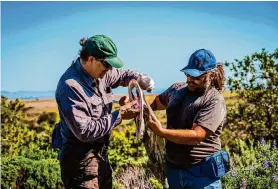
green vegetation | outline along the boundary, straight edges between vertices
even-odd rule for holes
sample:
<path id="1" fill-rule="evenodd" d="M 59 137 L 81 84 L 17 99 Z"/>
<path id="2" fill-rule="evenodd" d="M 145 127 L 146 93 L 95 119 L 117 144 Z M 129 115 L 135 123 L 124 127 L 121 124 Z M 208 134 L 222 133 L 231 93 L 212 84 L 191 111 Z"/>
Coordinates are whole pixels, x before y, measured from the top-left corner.
<path id="1" fill-rule="evenodd" d="M 221 137 L 224 148 L 230 152 L 232 163 L 232 171 L 222 178 L 223 188 L 227 189 L 240 188 L 278 188 L 278 153 L 276 141 L 278 137 L 278 88 L 278 50 L 271 54 L 262 49 L 262 52 L 253 54 L 235 62 L 226 62 L 226 66 L 230 68 L 232 76 L 227 80 L 231 91 L 223 93 L 227 103 L 228 114 L 225 127 Z M 5 189 L 22 188 L 38 188 L 57 189 L 62 188 L 59 163 L 57 159 L 58 151 L 51 148 L 51 134 L 58 119 L 56 108 L 51 107 L 51 111 L 42 110 L 34 119 L 28 110 L 32 109 L 25 106 L 24 102 L 18 100 L 10 101 L 2 95 L 1 102 L 1 150 L 2 156 L 1 161 L 1 188 Z M 162 186 L 149 169 L 148 158 L 143 144 L 135 136 L 135 126 L 133 121 L 125 121 L 113 131 L 110 144 L 109 158 L 114 170 L 114 189 L 131 188 L 145 188 L 162 189 Z M 164 126 L 166 123 L 166 116 L 165 111 L 159 111 L 155 113 Z M 153 100 L 153 96 L 146 97 L 149 102 Z M 119 105 L 114 104 L 114 108 Z"/>
<path id="2" fill-rule="evenodd" d="M 57 152 L 50 147 L 51 137 L 54 122 L 50 115 L 50 119 L 39 122 L 39 124 L 30 125 L 27 118 L 24 115 L 23 111 L 24 107 L 24 103 L 18 100 L 10 101 L 6 98 L 2 96 L 1 101 L 1 152 L 2 156 L 1 161 L 2 161 L 1 172 L 1 188 L 35 188 L 33 189 L 42 188 L 62 188 L 62 184 L 59 169 L 59 164 L 57 158 Z"/>
<path id="3" fill-rule="evenodd" d="M 60 167 L 57 159 L 47 159 L 35 160 L 27 158 L 20 156 L 16 156 L 14 157 L 6 157 L 2 158 L 2 177 L 1 188 L 5 189 L 14 188 L 42 189 L 45 188 L 62 188 L 62 182 L 60 176 Z"/>
<path id="4" fill-rule="evenodd" d="M 267 53 L 264 49 L 259 53 L 255 53 L 249 56 L 247 56 L 242 60 L 235 60 L 235 62 L 226 62 L 226 66 L 228 66 L 232 74 L 228 80 L 228 84 L 232 92 L 236 91 L 237 97 L 232 104 L 228 105 L 228 113 L 225 132 L 222 135 L 222 139 L 223 145 L 236 148 L 237 146 L 234 141 L 235 137 L 242 140 L 251 139 L 258 141 L 263 137 L 267 140 L 278 139 L 278 70 L 278 66 L 277 62 L 278 58 L 278 49 L 273 53 Z"/>
<path id="5" fill-rule="evenodd" d="M 232 157 L 232 170 L 227 175 L 222 178 L 222 182 L 224 187 L 230 189 L 237 188 L 260 189 L 271 189 L 278 188 L 278 153 L 276 141 L 272 141 L 266 142 L 263 138 L 261 142 L 254 145 L 254 140 L 249 140 L 248 145 L 243 141 L 237 139 L 235 143 L 238 145 L 240 153 L 234 153 L 227 149 Z"/>
<path id="6" fill-rule="evenodd" d="M 135 165 L 139 166 L 145 164 L 147 161 L 147 156 L 143 143 L 137 139 L 135 135 L 135 131 L 134 122 L 132 121 L 121 129 L 120 131 L 114 130 L 112 135 L 112 139 L 109 146 L 110 149 L 108 153 L 111 163 L 114 168 L 130 165 Z"/>

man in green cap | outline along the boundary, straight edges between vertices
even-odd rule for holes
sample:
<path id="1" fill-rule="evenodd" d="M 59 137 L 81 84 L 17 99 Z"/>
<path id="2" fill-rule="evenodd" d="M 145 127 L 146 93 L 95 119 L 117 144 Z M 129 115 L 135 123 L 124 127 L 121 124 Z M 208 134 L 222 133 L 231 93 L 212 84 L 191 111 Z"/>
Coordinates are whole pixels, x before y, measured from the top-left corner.
<path id="1" fill-rule="evenodd" d="M 84 188 L 88 189 L 95 188 L 112 189 L 112 171 L 108 159 L 107 153 L 110 135 L 113 128 L 120 124 L 123 119 L 131 119 L 138 115 L 139 110 L 132 108 L 136 101 L 131 102 L 121 106 L 119 110 L 112 112 L 112 89 L 121 86 L 128 86 L 129 81 L 133 79 L 137 80 L 143 90 L 151 91 L 154 87 L 154 82 L 149 76 L 141 75 L 134 71 L 128 70 L 116 69 L 123 67 L 123 63 L 117 54 L 117 48 L 113 41 L 108 37 L 104 35 L 96 35 L 89 38 L 80 40 L 81 49 L 79 58 L 72 64 L 60 78 L 56 91 L 56 101 L 59 109 L 60 121 L 56 126 L 53 135 L 53 147 L 60 148 L 59 156 L 62 180 L 66 189 L 71 188 Z"/>

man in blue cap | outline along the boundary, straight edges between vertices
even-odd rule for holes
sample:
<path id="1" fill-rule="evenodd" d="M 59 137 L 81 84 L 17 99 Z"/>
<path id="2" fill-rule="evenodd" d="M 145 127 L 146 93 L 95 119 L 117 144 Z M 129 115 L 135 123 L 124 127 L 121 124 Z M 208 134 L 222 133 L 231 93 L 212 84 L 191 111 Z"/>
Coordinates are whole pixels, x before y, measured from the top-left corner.
<path id="1" fill-rule="evenodd" d="M 156 97 L 151 106 L 153 110 L 162 110 L 166 109 L 167 117 L 167 124 L 166 128 L 162 126 L 160 122 L 153 116 L 149 117 L 148 127 L 156 134 L 166 139 L 166 158 L 167 178 L 170 189 L 183 189 L 188 188 L 192 189 L 211 188 L 221 188 L 220 178 L 228 168 L 228 163 L 225 158 L 227 154 L 221 151 L 221 145 L 220 136 L 226 114 L 226 106 L 225 101 L 221 93 L 224 88 L 225 77 L 222 64 L 217 64 L 214 56 L 209 50 L 201 49 L 194 52 L 189 59 L 188 65 L 181 70 L 187 78 L 187 82 L 175 83 L 164 92 Z M 213 161 L 214 158 L 218 159 L 220 163 Z"/>
<path id="2" fill-rule="evenodd" d="M 138 115 L 139 110 L 132 108 L 136 101 L 131 102 L 121 106 L 119 110 L 112 111 L 112 89 L 121 86 L 128 86 L 129 81 L 136 79 L 143 90 L 151 91 L 154 87 L 154 81 L 148 76 L 142 75 L 134 71 L 129 70 L 117 69 L 123 67 L 123 61 L 118 57 L 117 48 L 112 39 L 104 35 L 96 35 L 86 39 L 81 39 L 80 44 L 82 47 L 79 58 L 72 64 L 60 78 L 56 91 L 56 99 L 58 106 L 60 118 L 60 123 L 56 125 L 53 135 L 53 147 L 60 148 L 59 155 L 62 181 L 66 189 L 75 189 L 79 188 L 88 189 L 112 189 L 112 171 L 108 159 L 107 153 L 111 132 L 113 128 L 120 124 L 123 119 L 131 119 Z"/>

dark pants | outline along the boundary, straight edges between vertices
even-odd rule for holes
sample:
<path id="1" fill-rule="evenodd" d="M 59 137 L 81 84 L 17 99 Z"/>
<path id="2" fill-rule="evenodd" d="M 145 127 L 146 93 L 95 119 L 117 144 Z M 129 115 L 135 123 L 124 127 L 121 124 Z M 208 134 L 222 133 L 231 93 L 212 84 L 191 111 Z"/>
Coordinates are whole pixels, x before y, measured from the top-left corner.
<path id="1" fill-rule="evenodd" d="M 69 154 L 60 160 L 61 174 L 62 180 L 64 184 L 65 189 L 112 189 L 112 170 L 107 157 L 105 161 L 101 160 L 99 157 L 92 153 L 90 153 L 83 158 L 79 158 L 73 154 Z"/>

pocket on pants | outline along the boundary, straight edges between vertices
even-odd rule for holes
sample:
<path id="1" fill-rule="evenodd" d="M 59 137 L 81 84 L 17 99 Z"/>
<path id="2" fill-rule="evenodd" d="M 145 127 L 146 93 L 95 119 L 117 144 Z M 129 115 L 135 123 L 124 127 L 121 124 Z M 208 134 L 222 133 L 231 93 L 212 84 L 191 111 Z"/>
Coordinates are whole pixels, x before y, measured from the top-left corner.
<path id="1" fill-rule="evenodd" d="M 80 169 L 82 176 L 84 180 L 90 180 L 94 178 L 98 177 L 99 161 L 97 157 L 92 153 L 89 153 L 80 163 Z"/>
<path id="2" fill-rule="evenodd" d="M 77 155 L 73 153 L 67 153 L 65 158 L 64 158 L 60 161 L 61 169 L 61 174 L 64 186 L 66 189 L 71 188 L 86 188 L 91 189 L 95 188 L 97 189 L 99 188 L 98 175 L 98 159 L 91 153 L 82 159 Z"/>

